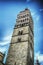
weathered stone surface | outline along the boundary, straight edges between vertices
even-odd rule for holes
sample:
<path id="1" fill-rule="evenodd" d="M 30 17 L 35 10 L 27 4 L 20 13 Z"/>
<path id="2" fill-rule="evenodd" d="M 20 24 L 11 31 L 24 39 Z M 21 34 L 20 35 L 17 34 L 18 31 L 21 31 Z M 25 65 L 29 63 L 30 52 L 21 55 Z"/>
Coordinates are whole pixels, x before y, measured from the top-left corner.
<path id="1" fill-rule="evenodd" d="M 4 63 L 2 62 L 0 62 L 0 65 L 4 65 Z"/>

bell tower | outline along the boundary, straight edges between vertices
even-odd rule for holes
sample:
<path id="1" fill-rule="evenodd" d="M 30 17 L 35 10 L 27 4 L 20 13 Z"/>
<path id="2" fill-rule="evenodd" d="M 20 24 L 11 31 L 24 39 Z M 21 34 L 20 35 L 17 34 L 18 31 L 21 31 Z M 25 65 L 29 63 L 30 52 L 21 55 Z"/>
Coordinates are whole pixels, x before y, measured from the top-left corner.
<path id="1" fill-rule="evenodd" d="M 34 61 L 34 50 L 32 49 L 34 49 L 33 36 L 33 22 L 30 11 L 28 11 L 30 10 L 26 8 L 25 10 L 20 12 L 17 16 L 16 22 L 13 33 L 11 41 L 9 50 L 6 64 L 9 65 L 33 65 Z"/>

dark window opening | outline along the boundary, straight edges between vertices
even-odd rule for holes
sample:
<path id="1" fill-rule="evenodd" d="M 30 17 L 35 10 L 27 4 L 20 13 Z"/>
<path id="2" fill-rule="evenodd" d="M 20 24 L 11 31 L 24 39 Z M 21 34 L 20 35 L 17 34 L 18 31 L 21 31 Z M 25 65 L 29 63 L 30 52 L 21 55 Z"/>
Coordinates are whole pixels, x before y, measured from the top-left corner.
<path id="1" fill-rule="evenodd" d="M 13 65 L 16 65 L 16 61 L 15 64 Z"/>
<path id="2" fill-rule="evenodd" d="M 24 20 L 23 21 L 24 23 Z"/>
<path id="3" fill-rule="evenodd" d="M 21 36 L 23 33 L 23 31 L 21 31 Z"/>
<path id="4" fill-rule="evenodd" d="M 24 26 L 23 23 L 22 26 Z"/>
<path id="5" fill-rule="evenodd" d="M 22 35 L 23 34 L 23 30 L 21 31 L 20 32 L 19 30 L 18 35 Z"/>
<path id="6" fill-rule="evenodd" d="M 28 18 L 27 19 L 28 21 Z"/>
<path id="7" fill-rule="evenodd" d="M 18 42 L 21 42 L 21 38 L 18 38 Z"/>

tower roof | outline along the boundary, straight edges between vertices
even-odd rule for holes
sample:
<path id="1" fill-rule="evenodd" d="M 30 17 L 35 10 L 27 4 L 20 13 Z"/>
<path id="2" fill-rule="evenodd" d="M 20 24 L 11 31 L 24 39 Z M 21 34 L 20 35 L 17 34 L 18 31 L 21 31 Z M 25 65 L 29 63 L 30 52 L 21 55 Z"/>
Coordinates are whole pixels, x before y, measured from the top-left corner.
<path id="1" fill-rule="evenodd" d="M 30 10 L 27 8 L 25 8 L 25 10 Z"/>

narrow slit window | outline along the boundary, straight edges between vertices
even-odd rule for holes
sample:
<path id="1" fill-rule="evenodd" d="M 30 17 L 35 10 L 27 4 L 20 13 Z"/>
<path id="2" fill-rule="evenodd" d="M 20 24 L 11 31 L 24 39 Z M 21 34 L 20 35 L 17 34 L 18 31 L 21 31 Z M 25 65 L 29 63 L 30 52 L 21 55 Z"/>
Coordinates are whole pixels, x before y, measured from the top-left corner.
<path id="1" fill-rule="evenodd" d="M 18 38 L 18 42 L 21 42 L 21 38 Z"/>

